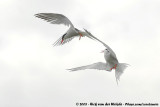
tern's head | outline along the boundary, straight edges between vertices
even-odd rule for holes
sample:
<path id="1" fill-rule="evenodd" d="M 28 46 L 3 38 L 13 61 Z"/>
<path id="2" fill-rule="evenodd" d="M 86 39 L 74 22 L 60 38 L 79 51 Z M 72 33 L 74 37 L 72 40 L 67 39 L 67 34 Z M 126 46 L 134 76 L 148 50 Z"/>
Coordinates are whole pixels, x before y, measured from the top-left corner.
<path id="1" fill-rule="evenodd" d="M 103 50 L 102 49 L 101 53 L 109 53 L 109 50 L 107 49 Z"/>

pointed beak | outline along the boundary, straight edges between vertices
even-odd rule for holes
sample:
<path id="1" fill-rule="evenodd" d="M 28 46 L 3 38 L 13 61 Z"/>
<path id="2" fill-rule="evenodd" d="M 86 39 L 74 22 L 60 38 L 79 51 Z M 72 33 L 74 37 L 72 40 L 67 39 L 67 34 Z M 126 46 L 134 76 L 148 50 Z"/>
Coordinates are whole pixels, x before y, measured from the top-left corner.
<path id="1" fill-rule="evenodd" d="M 104 53 L 104 50 L 103 50 L 99 53 Z"/>

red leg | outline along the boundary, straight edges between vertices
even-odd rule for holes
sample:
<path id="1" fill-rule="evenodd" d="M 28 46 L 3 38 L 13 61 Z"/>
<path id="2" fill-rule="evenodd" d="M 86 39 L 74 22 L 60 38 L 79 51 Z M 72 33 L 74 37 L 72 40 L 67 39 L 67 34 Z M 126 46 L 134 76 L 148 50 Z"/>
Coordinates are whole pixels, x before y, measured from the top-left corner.
<path id="1" fill-rule="evenodd" d="M 116 65 L 109 70 L 116 69 L 117 65 L 118 64 L 114 64 Z"/>
<path id="2" fill-rule="evenodd" d="M 61 41 L 61 45 L 63 42 L 63 38 Z"/>
<path id="3" fill-rule="evenodd" d="M 116 63 L 114 68 L 116 69 L 117 65 Z"/>
<path id="4" fill-rule="evenodd" d="M 84 36 L 80 33 L 79 32 L 80 36 L 79 39 L 80 41 L 81 37 L 82 37 Z"/>

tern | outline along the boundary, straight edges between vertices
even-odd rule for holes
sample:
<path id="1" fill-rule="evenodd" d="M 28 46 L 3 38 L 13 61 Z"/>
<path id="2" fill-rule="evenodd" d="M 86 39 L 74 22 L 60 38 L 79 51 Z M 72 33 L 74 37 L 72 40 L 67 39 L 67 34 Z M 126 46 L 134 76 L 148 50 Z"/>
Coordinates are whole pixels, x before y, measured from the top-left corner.
<path id="1" fill-rule="evenodd" d="M 51 13 L 37 13 L 39 14 L 35 14 L 35 18 L 36 17 L 46 20 L 46 21 L 51 23 L 54 24 L 63 24 L 67 26 L 69 26 L 69 27 L 68 31 L 59 38 L 53 45 L 55 46 L 62 45 L 70 41 L 75 37 L 79 37 L 79 41 L 81 38 L 82 37 L 86 36 L 90 38 L 90 37 L 86 32 L 79 30 L 76 28 L 74 26 L 70 20 L 65 16 L 61 14 Z"/>
<path id="2" fill-rule="evenodd" d="M 115 74 L 117 85 L 118 83 L 118 82 L 120 79 L 120 77 L 125 69 L 127 68 L 129 64 L 125 63 L 119 63 L 118 59 L 117 59 L 116 55 L 112 49 L 107 45 L 103 42 L 94 36 L 88 31 L 84 29 L 90 36 L 104 45 L 106 49 L 102 51 L 104 54 L 104 56 L 106 63 L 102 62 L 99 62 L 84 66 L 74 68 L 68 69 L 66 70 L 75 71 L 80 70 L 91 69 L 104 70 L 109 71 L 113 71 L 111 70 L 115 69 Z"/>

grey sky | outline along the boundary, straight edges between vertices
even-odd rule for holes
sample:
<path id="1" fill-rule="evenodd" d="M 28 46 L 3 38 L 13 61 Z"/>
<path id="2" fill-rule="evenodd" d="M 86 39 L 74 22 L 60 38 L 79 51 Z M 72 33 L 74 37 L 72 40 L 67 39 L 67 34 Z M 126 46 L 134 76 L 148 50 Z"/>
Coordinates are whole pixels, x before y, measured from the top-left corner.
<path id="1" fill-rule="evenodd" d="M 123 102 L 141 102 L 154 103 L 160 101 L 160 77 L 159 79 L 160 72 L 159 68 L 160 54 L 160 6 L 160 1 L 156 0 L 120 0 L 114 0 L 110 1 L 102 0 L 47 0 L 43 1 L 35 0 L 0 0 L 0 11 L 1 15 L 0 26 L 0 88 L 0 107 L 51 107 L 55 106 L 62 107 L 66 106 L 72 107 L 76 107 L 75 102 Z M 78 38 L 63 46 L 59 47 L 53 47 L 52 44 L 62 35 L 66 32 L 67 27 L 60 25 L 53 25 L 34 17 L 34 14 L 41 12 L 60 13 L 66 15 L 73 23 L 77 28 L 81 29 L 86 28 L 94 35 L 110 46 L 115 52 L 120 62 L 132 65 L 126 69 L 118 86 L 117 85 L 115 80 L 114 71 L 111 72 L 94 70 L 88 70 L 73 72 L 69 72 L 65 69 L 90 64 L 101 61 L 104 62 L 103 54 L 98 53 L 105 48 L 102 45 L 87 38 L 82 38 L 79 42 Z"/>

